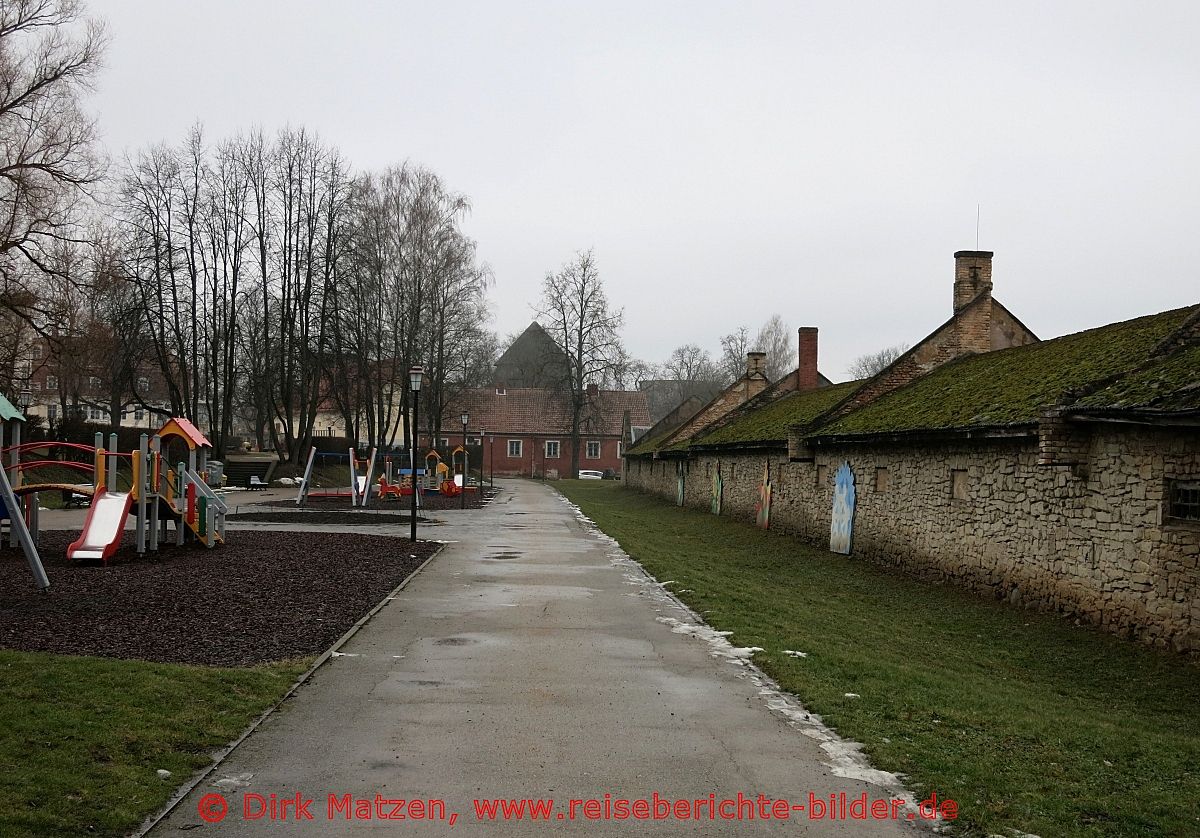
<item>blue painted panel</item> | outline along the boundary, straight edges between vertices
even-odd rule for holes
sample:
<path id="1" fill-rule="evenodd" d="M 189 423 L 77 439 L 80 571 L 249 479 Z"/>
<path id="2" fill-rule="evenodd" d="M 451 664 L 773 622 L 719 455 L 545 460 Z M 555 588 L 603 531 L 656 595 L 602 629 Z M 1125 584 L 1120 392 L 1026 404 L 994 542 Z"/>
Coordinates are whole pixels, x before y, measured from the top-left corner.
<path id="1" fill-rule="evenodd" d="M 835 487 L 831 520 L 830 551 L 850 555 L 852 547 L 853 522 L 856 498 L 854 475 L 848 463 L 844 461 L 835 475 Z"/>

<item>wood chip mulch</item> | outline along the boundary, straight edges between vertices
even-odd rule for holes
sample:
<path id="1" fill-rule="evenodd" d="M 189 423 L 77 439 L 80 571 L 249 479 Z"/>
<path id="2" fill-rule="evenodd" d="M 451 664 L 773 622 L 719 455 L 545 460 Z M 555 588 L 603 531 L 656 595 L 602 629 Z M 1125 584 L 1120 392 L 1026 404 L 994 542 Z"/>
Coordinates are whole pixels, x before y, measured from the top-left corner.
<path id="1" fill-rule="evenodd" d="M 419 512 L 430 511 L 455 510 L 463 508 L 461 496 L 452 498 L 443 496 L 439 493 L 427 493 L 422 496 L 422 506 Z M 306 501 L 306 508 L 328 508 L 332 506 L 350 509 L 350 499 L 348 495 L 342 497 L 309 497 Z M 407 496 L 399 500 L 393 499 L 381 500 L 373 495 L 367 510 L 401 510 L 405 512 L 409 509 L 410 500 Z M 497 494 L 498 490 L 485 487 L 481 497 L 479 491 L 468 491 L 466 498 L 466 510 L 482 508 L 484 502 Z M 297 509 L 294 499 L 285 501 L 268 501 L 257 505 L 264 506 Z"/>
<path id="2" fill-rule="evenodd" d="M 407 512 L 401 513 L 393 511 L 380 512 L 371 510 L 336 510 L 327 508 L 298 510 L 294 508 L 290 510 L 280 508 L 267 511 L 252 511 L 256 507 L 242 506 L 236 514 L 230 514 L 227 520 L 231 523 L 244 522 L 355 526 L 391 525 L 393 526 L 408 525 L 411 519 Z M 418 514 L 417 522 L 426 523 L 428 519 Z"/>
<path id="3" fill-rule="evenodd" d="M 137 558 L 130 534 L 110 564 L 67 562 L 64 550 L 77 533 L 53 530 L 41 534 L 40 550 L 52 588 L 38 593 L 21 551 L 7 546 L 0 548 L 0 648 L 220 666 L 247 666 L 281 659 L 320 654 L 440 547 L 437 543 L 358 534 L 230 531 L 228 544 L 209 550 L 193 545 L 163 547 L 158 553 Z"/>

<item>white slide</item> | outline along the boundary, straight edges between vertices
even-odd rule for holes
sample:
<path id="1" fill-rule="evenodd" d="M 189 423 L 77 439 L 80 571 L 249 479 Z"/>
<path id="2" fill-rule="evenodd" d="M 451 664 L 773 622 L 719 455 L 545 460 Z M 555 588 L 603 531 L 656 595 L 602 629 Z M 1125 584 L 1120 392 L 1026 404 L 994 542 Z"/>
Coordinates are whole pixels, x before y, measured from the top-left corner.
<path id="1" fill-rule="evenodd" d="M 97 492 L 91 504 L 81 536 L 69 546 L 67 553 L 68 559 L 96 559 L 107 560 L 118 548 L 123 537 L 125 524 L 132 505 L 132 493 Z"/>

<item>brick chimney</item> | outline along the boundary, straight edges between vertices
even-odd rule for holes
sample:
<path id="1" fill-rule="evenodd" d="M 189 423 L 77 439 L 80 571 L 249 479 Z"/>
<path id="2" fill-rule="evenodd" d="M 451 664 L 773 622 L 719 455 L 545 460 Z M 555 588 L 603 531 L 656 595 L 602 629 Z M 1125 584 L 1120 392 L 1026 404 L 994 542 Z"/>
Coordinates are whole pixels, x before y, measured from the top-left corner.
<path id="1" fill-rule="evenodd" d="M 959 251 L 954 254 L 955 260 L 954 301 L 954 310 L 956 313 L 983 293 L 990 295 L 992 288 L 992 263 L 993 251 Z"/>
<path id="2" fill-rule="evenodd" d="M 597 384 L 593 383 L 588 383 L 586 386 L 586 392 L 587 396 L 592 397 L 597 397 L 599 394 L 599 388 Z"/>
<path id="3" fill-rule="evenodd" d="M 992 348 L 991 323 L 993 308 L 991 304 L 992 284 L 992 251 L 960 251 L 955 253 L 954 307 L 956 354 L 989 352 Z M 982 304 L 970 307 L 978 299 Z"/>
<path id="4" fill-rule="evenodd" d="M 798 364 L 796 389 L 801 392 L 816 389 L 819 385 L 819 374 L 817 366 L 818 350 L 818 329 L 814 327 L 800 327 L 798 331 Z"/>

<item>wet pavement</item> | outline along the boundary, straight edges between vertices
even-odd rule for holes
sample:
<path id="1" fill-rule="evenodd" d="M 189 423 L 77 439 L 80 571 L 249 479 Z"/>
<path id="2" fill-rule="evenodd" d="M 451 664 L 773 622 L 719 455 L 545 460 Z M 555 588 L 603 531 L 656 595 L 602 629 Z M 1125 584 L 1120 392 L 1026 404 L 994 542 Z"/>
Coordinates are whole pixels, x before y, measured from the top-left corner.
<path id="1" fill-rule="evenodd" d="M 439 511 L 440 525 L 420 525 L 421 536 L 448 541 L 446 548 L 152 831 L 151 835 L 349 835 L 383 829 L 405 834 L 544 835 L 912 835 L 910 825 L 889 820 L 830 820 L 828 802 L 887 799 L 897 780 L 875 771 L 746 663 L 749 654 L 702 625 L 551 489 L 535 482 L 505 481 L 501 495 L 486 509 L 460 514 Z M 475 800 L 554 798 L 546 820 L 478 816 Z M 804 807 L 779 820 L 776 798 Z M 826 817 L 812 820 L 810 793 L 823 802 Z"/>

